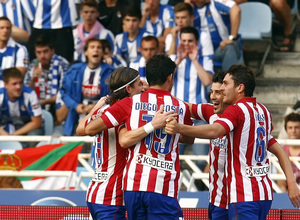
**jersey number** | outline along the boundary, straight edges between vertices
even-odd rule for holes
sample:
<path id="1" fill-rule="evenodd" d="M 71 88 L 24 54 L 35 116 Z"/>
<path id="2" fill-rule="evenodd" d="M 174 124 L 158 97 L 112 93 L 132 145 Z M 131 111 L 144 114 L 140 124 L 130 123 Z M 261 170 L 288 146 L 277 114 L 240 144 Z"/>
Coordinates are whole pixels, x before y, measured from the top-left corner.
<path id="1" fill-rule="evenodd" d="M 172 143 L 173 143 L 173 135 L 168 135 L 170 134 L 165 133 L 163 128 L 159 129 L 157 129 L 153 132 L 148 135 L 147 136 L 145 139 L 145 145 L 149 151 L 151 151 L 153 145 L 155 151 L 160 154 L 167 154 L 170 152 Z M 142 120 L 146 121 L 146 123 L 151 122 L 154 116 L 153 115 L 143 114 L 142 116 Z M 154 141 L 154 139 L 155 137 L 159 139 L 161 140 L 159 141 Z"/>
<path id="2" fill-rule="evenodd" d="M 258 129 L 256 131 L 257 134 L 256 145 L 255 160 L 258 162 L 262 162 L 264 159 L 266 155 L 266 146 L 265 139 L 266 133 L 263 127 L 258 127 Z"/>

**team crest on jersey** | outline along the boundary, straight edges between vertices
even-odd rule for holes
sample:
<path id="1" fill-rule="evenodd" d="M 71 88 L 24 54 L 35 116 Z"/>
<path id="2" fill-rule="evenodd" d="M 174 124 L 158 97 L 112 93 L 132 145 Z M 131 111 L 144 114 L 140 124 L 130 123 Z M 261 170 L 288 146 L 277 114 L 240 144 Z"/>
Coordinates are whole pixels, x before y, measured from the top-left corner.
<path id="1" fill-rule="evenodd" d="M 226 149 L 227 147 L 228 141 L 226 137 L 227 136 L 224 136 L 214 139 L 211 140 L 211 144 L 215 147 L 217 147 L 221 149 Z"/>

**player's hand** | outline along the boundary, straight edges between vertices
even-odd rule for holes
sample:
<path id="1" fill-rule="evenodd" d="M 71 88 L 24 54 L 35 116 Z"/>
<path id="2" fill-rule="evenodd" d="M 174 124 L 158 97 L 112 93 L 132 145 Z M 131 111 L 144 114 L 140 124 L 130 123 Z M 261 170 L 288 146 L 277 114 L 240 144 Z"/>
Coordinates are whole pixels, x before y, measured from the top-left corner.
<path id="1" fill-rule="evenodd" d="M 167 119 L 167 123 L 165 127 L 165 132 L 171 135 L 176 135 L 174 134 L 178 133 L 178 125 L 177 121 L 175 117 L 170 117 Z"/>
<path id="2" fill-rule="evenodd" d="M 102 97 L 98 100 L 98 101 L 95 106 L 95 108 L 98 108 L 96 109 L 103 107 L 106 103 L 109 98 L 109 95 L 107 95 Z"/>
<path id="3" fill-rule="evenodd" d="M 165 127 L 166 123 L 167 123 L 167 119 L 170 117 L 176 117 L 177 114 L 173 112 L 175 111 L 170 111 L 163 113 L 164 106 L 162 105 L 161 105 L 159 110 L 156 112 L 154 117 L 151 122 L 152 126 L 156 129 L 159 129 Z"/>
<path id="4" fill-rule="evenodd" d="M 84 107 L 84 109 L 85 113 L 89 113 L 93 108 L 95 105 L 94 104 L 90 104 Z"/>
<path id="5" fill-rule="evenodd" d="M 293 184 L 288 185 L 288 194 L 291 201 L 294 207 L 296 207 L 300 208 L 300 190 L 295 181 Z"/>

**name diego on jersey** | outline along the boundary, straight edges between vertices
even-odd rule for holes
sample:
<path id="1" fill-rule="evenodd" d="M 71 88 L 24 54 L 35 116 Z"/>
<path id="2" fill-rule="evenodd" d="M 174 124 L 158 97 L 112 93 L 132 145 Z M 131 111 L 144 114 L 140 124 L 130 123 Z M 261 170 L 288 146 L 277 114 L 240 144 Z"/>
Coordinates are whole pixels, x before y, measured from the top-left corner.
<path id="1" fill-rule="evenodd" d="M 142 154 L 138 154 L 136 158 L 136 163 L 139 164 L 147 166 L 160 170 L 170 171 L 171 172 L 173 170 L 174 164 L 172 161 L 168 161 L 157 159 L 159 158 L 154 158 L 151 156 L 146 155 Z"/>
<path id="2" fill-rule="evenodd" d="M 157 111 L 158 109 L 159 108 L 157 104 L 142 102 L 138 102 L 136 103 L 135 104 L 135 110 L 146 111 Z M 179 115 L 183 115 L 184 111 L 183 109 L 178 106 L 168 105 L 164 105 L 164 112 L 167 112 L 172 110 Z"/>
<path id="3" fill-rule="evenodd" d="M 259 166 L 253 167 L 255 166 L 250 167 L 246 167 L 246 176 L 249 177 L 255 177 L 264 176 L 268 174 L 269 173 L 269 169 L 270 169 L 269 165 L 265 165 L 263 166 Z"/>
<path id="4" fill-rule="evenodd" d="M 227 144 L 228 142 L 226 136 L 222 136 L 224 137 L 221 137 L 214 139 L 211 140 L 211 144 L 215 147 L 222 148 L 220 149 L 225 149 L 227 148 Z"/>

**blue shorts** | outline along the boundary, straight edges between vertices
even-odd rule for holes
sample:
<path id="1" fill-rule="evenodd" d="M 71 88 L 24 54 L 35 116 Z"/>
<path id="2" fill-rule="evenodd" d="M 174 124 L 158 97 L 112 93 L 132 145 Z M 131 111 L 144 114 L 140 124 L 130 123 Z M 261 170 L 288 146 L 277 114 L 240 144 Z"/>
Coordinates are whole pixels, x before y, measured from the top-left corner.
<path id="1" fill-rule="evenodd" d="M 247 220 L 251 219 L 252 220 L 265 220 L 271 207 L 272 201 L 273 200 L 265 200 L 261 201 L 241 202 L 229 204 L 228 209 L 229 220 L 230 219 Z"/>
<path id="2" fill-rule="evenodd" d="M 224 220 L 229 220 L 228 213 L 228 209 L 222 208 L 214 205 L 210 203 L 209 204 L 209 211 L 208 209 L 209 213 L 208 212 L 209 216 L 209 219 L 212 220 L 217 220 L 221 219 Z"/>
<path id="3" fill-rule="evenodd" d="M 125 213 L 126 210 L 124 206 L 105 205 L 87 202 L 87 205 L 89 209 L 89 211 L 93 219 L 94 220 L 110 220 L 108 219 L 115 220 L 126 220 Z"/>
<path id="4" fill-rule="evenodd" d="M 124 191 L 124 196 L 125 204 L 128 214 L 128 220 L 135 220 L 156 219 L 154 220 L 163 219 L 174 220 L 183 219 L 183 213 L 177 199 L 175 198 L 160 194 L 151 192 L 131 191 Z"/>

